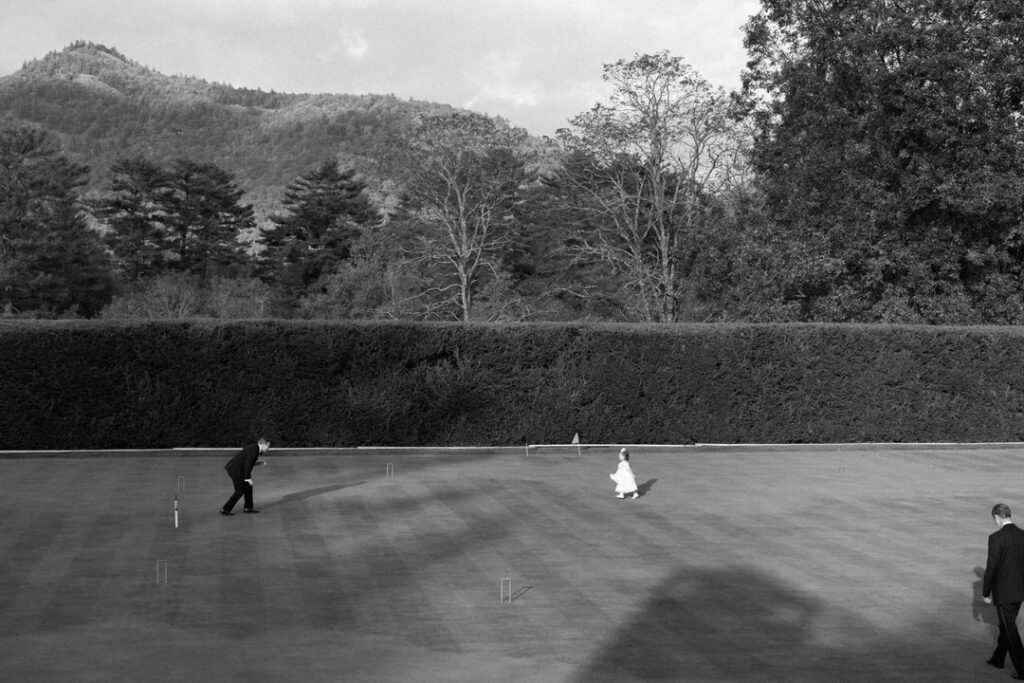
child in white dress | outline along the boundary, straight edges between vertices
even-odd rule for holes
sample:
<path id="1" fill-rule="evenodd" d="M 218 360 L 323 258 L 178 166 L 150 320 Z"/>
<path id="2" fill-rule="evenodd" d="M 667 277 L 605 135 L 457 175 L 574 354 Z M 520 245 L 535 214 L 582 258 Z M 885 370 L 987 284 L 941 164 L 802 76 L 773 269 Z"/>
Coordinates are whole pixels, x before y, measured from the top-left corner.
<path id="1" fill-rule="evenodd" d="M 639 497 L 637 484 L 629 462 L 629 454 L 627 448 L 622 448 L 618 456 L 619 460 L 618 467 L 615 473 L 609 475 L 612 480 L 617 483 L 615 489 L 617 498 L 621 499 L 625 498 L 626 494 L 632 494 L 631 498 L 635 499 Z"/>

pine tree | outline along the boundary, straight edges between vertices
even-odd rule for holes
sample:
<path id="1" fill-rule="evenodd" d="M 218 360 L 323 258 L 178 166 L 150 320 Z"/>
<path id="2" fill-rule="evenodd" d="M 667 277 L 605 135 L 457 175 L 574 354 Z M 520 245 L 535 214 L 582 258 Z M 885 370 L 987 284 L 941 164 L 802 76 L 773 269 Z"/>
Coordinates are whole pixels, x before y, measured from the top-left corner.
<path id="1" fill-rule="evenodd" d="M 239 239 L 243 232 L 255 227 L 254 213 L 251 205 L 240 203 L 245 193 L 236 186 L 232 175 L 214 164 L 183 159 L 174 162 L 169 183 L 169 191 L 160 198 L 165 230 L 161 242 L 167 253 L 168 265 L 175 270 L 191 273 L 204 279 L 215 274 L 232 272 L 237 266 L 247 263 L 249 259 Z"/>
<path id="2" fill-rule="evenodd" d="M 95 203 L 94 213 L 110 230 L 104 239 L 112 251 L 123 277 L 131 282 L 161 274 L 167 267 L 164 241 L 166 237 L 166 229 L 163 222 L 163 202 L 168 200 L 170 174 L 153 161 L 141 156 L 116 160 L 110 170 L 109 194 Z"/>
<path id="3" fill-rule="evenodd" d="M 352 244 L 366 226 L 378 220 L 378 212 L 367 196 L 365 183 L 353 169 L 341 171 L 336 160 L 327 160 L 311 173 L 299 177 L 288 184 L 283 204 L 288 213 L 271 216 L 274 226 L 262 232 L 261 241 L 266 248 L 262 256 L 265 274 L 294 301 L 305 294 L 323 292 L 325 279 L 350 257 Z"/>
<path id="4" fill-rule="evenodd" d="M 78 193 L 88 173 L 88 168 L 71 162 L 56 149 L 44 131 L 22 127 L 0 129 L 0 314 L 93 315 L 109 301 L 112 291 L 111 266 L 98 234 L 88 226 Z"/>

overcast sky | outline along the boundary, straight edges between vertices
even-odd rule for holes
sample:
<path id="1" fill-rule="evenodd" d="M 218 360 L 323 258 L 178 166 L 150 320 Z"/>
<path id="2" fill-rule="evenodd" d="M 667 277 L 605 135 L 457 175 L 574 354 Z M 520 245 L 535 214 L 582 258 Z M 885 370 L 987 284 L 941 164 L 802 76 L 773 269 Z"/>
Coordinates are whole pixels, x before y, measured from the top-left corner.
<path id="1" fill-rule="evenodd" d="M 737 87 L 746 56 L 742 46 L 742 25 L 760 6 L 753 0 L 4 0 L 0 31 L 0 76 L 12 73 L 28 62 L 80 39 L 113 47 L 129 58 L 168 75 L 189 75 L 236 86 L 291 93 L 374 93 L 446 103 L 504 117 L 538 135 L 549 135 L 605 96 L 601 65 L 639 54 L 666 50 L 688 62 L 711 83 L 730 89 Z"/>

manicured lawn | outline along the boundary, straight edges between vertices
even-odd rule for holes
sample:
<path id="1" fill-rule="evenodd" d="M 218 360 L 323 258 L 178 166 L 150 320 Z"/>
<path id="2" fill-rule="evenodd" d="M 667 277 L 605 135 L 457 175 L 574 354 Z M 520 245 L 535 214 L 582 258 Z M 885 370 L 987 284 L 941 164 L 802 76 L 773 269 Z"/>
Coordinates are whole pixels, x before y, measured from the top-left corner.
<path id="1" fill-rule="evenodd" d="M 994 502 L 1006 502 L 1024 520 L 1021 451 L 1012 448 L 804 449 L 634 449 L 633 468 L 646 493 L 636 502 L 612 497 L 615 449 L 536 453 L 527 459 L 522 451 L 391 452 L 335 455 L 275 455 L 256 474 L 257 515 L 217 515 L 231 488 L 222 466 L 227 454 L 187 457 L 0 458 L 0 680 L 10 682 L 244 682 L 519 681 L 588 683 L 606 681 L 962 681 L 1010 679 L 983 664 L 994 643 L 995 613 L 980 602 L 979 587 Z M 185 477 L 178 530 L 172 522 L 177 477 Z M 499 604 L 500 578 L 512 578 L 513 603 Z M 155 584 L 158 559 L 167 559 L 168 583 Z M 386 463 L 393 463 L 395 479 L 385 480 Z"/>

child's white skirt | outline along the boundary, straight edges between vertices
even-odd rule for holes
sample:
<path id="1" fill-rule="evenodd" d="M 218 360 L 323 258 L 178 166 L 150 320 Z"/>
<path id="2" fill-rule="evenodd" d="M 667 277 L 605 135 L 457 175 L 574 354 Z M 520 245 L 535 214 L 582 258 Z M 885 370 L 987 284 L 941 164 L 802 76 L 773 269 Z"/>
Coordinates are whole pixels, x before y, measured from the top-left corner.
<path id="1" fill-rule="evenodd" d="M 615 493 L 630 493 L 634 492 L 638 489 L 634 475 L 628 462 L 622 461 L 615 473 L 609 475 L 612 480 L 616 483 Z"/>

